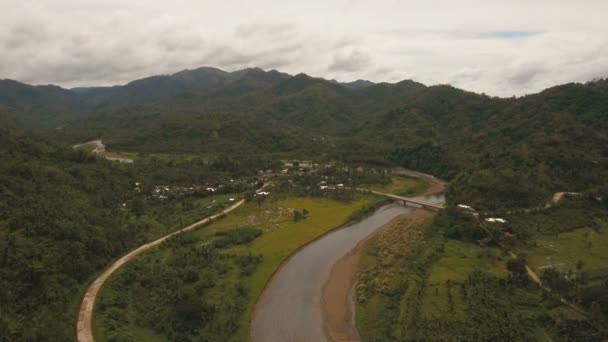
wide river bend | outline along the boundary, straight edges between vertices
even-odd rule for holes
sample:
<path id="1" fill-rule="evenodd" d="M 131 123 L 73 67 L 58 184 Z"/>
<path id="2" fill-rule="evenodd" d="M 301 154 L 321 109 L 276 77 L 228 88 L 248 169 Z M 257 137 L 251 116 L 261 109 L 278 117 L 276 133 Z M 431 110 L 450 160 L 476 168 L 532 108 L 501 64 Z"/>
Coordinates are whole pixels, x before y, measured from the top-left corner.
<path id="1" fill-rule="evenodd" d="M 389 204 L 378 209 L 373 214 L 358 222 L 334 231 L 311 243 L 300 250 L 289 259 L 272 278 L 257 302 L 252 318 L 251 337 L 254 342 L 316 342 L 327 341 L 323 327 L 323 313 L 321 304 L 322 290 L 333 265 L 355 247 L 361 241 L 397 216 L 412 212 L 415 208 L 405 206 L 397 204 Z M 417 197 L 422 200 L 433 203 L 441 203 L 445 200 L 443 195 Z"/>

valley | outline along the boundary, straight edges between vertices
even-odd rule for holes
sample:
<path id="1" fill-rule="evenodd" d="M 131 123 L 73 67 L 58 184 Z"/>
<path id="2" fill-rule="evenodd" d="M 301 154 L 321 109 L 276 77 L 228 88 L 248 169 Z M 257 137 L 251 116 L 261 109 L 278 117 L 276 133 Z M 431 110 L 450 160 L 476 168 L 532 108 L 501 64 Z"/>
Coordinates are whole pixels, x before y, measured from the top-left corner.
<path id="1" fill-rule="evenodd" d="M 158 317 L 143 327 L 140 322 L 145 321 L 149 315 L 134 298 L 145 295 L 159 301 L 159 305 L 167 300 L 150 293 L 143 284 L 145 278 L 158 277 L 155 284 L 161 288 L 165 286 L 162 274 L 176 272 L 168 268 L 159 269 L 152 266 L 167 263 L 165 268 L 175 263 L 174 256 L 198 254 L 217 244 L 219 251 L 206 256 L 204 260 L 215 259 L 211 264 L 198 264 L 198 270 L 190 277 L 201 280 L 186 281 L 178 292 L 169 295 L 179 301 L 180 293 L 188 293 L 188 289 L 205 292 L 208 299 L 203 305 L 217 308 L 205 314 L 210 315 L 209 324 L 194 331 L 208 338 L 228 340 L 243 340 L 248 334 L 248 321 L 257 319 L 251 314 L 261 292 L 266 290 L 270 277 L 276 278 L 288 264 L 281 266 L 295 251 L 299 256 L 302 246 L 317 239 L 348 221 L 354 213 L 376 203 L 378 199 L 368 195 L 353 193 L 353 198 L 347 202 L 317 198 L 294 198 L 288 193 L 281 194 L 271 190 L 271 194 L 261 202 L 252 201 L 224 218 L 178 238 L 175 243 L 169 243 L 150 253 L 109 279 L 108 289 L 101 292 L 100 309 L 95 314 L 95 340 L 104 341 L 126 336 L 136 339 L 155 337 L 162 340 L 191 335 L 188 331 L 173 331 L 168 327 L 157 326 Z M 255 262 L 246 268 L 230 266 L 217 274 L 215 262 L 224 263 L 232 258 L 239 260 L 251 259 Z M 224 246 L 219 241 L 234 234 L 244 234 L 245 231 L 258 232 L 252 238 Z M 229 298 L 220 295 L 234 286 L 238 293 L 237 297 Z M 306 217 L 301 220 L 295 220 L 294 212 L 299 210 L 306 210 Z M 224 310 L 240 306 L 240 311 Z M 185 267 L 195 261 L 188 258 Z M 324 263 L 328 260 L 316 258 L 318 262 Z M 125 313 L 117 315 L 117 308 Z M 312 267 L 311 272 L 316 274 L 316 268 Z M 200 281 L 211 282 L 204 286 Z M 277 312 L 271 312 L 277 320 Z"/>
<path id="2" fill-rule="evenodd" d="M 427 86 L 416 82 L 341 84 L 314 77 L 254 69 L 226 72 L 209 67 L 134 81 L 122 87 L 75 89 L 28 85 L 14 81 L 0 80 L 0 136 L 0 253 L 1 293 L 0 340 L 123 341 L 339 341 L 343 340 L 404 341 L 420 339 L 478 339 L 601 340 L 606 336 L 607 280 L 605 261 L 608 159 L 607 84 L 605 80 L 557 86 L 532 95 L 515 98 L 496 98 L 443 85 Z M 542 287 L 529 278 L 526 267 L 537 273 Z"/>
<path id="3" fill-rule="evenodd" d="M 0 259 L 0 342 L 348 342 L 477 341 L 608 342 L 608 34 L 608 1 L 503 1 L 337 0 L 333 1 L 219 0 L 140 1 L 76 0 L 31 1 L 1 0 L 0 5 Z"/>

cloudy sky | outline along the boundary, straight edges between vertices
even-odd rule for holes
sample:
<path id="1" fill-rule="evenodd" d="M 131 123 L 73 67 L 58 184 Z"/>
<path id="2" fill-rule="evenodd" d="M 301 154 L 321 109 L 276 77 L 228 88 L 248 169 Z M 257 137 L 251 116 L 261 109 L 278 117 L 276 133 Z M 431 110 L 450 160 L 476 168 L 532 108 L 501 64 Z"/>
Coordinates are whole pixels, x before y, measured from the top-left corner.
<path id="1" fill-rule="evenodd" d="M 56 84 L 68 87 L 88 85 L 112 85 L 155 74 L 167 74 L 203 66 L 212 66 L 231 71 L 253 66 L 296 74 L 302 72 L 315 76 L 348 81 L 362 79 L 393 82 L 409 78 L 427 84 L 449 84 L 472 91 L 502 96 L 518 95 L 536 92 L 552 85 L 575 81 L 585 81 L 608 76 L 608 0 L 461 0 L 457 1 L 357 0 L 247 0 L 241 1 L 167 0 L 1 0 L 0 5 L 0 52 L 0 78 L 9 78 L 36 84 Z"/>

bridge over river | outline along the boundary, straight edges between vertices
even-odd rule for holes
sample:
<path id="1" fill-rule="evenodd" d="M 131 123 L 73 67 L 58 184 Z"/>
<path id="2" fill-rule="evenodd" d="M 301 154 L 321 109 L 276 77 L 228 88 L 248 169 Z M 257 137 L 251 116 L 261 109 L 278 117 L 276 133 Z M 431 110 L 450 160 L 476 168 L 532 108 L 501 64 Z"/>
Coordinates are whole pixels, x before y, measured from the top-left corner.
<path id="1" fill-rule="evenodd" d="M 409 203 L 417 205 L 423 208 L 428 210 L 437 211 L 445 208 L 445 204 L 433 203 L 423 200 L 417 198 L 413 198 L 407 197 L 371 190 L 359 189 L 364 190 L 377 195 L 386 197 L 394 200 L 403 201 L 406 205 Z"/>

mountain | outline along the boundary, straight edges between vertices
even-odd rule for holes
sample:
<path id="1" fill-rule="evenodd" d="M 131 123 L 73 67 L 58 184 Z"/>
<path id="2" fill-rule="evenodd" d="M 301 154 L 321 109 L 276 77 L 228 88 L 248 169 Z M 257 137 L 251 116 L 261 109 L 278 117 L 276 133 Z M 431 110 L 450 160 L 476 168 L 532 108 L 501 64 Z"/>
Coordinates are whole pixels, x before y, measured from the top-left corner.
<path id="1" fill-rule="evenodd" d="M 72 90 L 80 95 L 86 105 L 94 111 L 100 111 L 109 110 L 128 105 L 150 103 L 169 98 L 186 93 L 202 93 L 226 86 L 238 80 L 254 79 L 261 83 L 276 83 L 290 76 L 273 70 L 267 73 L 255 68 L 246 69 L 234 72 L 226 72 L 215 68 L 203 67 L 192 70 L 186 70 L 170 75 L 154 76 L 133 81 L 123 86 L 86 88 L 76 88 Z"/>
<path id="2" fill-rule="evenodd" d="M 540 93 L 519 98 L 497 98 L 465 91 L 446 85 L 428 86 L 409 80 L 393 84 L 383 83 L 354 87 L 302 74 L 293 76 L 254 68 L 229 73 L 211 67 L 179 72 L 169 76 L 156 76 L 132 82 L 124 86 L 67 90 L 51 86 L 31 86 L 3 80 L 0 98 L 13 117 L 25 116 L 44 119 L 59 128 L 48 132 L 48 136 L 68 142 L 77 142 L 102 137 L 111 149 L 156 152 L 177 152 L 238 155 L 268 155 L 309 158 L 326 158 L 406 166 L 452 180 L 448 200 L 468 202 L 481 208 L 528 207 L 543 202 L 555 191 L 580 191 L 594 187 L 607 175 L 608 163 L 604 146 L 608 146 L 608 81 L 603 80 L 581 84 L 567 84 L 548 89 Z"/>
<path id="3" fill-rule="evenodd" d="M 258 69 L 251 69 L 237 80 L 205 92 L 188 92 L 151 104 L 128 106 L 115 110 L 101 113 L 85 120 L 70 123 L 64 131 L 76 141 L 89 139 L 94 136 L 103 136 L 108 143 L 116 148 L 143 150 L 172 151 L 176 149 L 204 152 L 223 151 L 229 146 L 234 146 L 230 151 L 264 153 L 295 153 L 314 155 L 319 148 L 325 150 L 334 139 L 341 136 L 363 117 L 382 110 L 387 107 L 402 104 L 406 96 L 426 87 L 413 82 L 405 82 L 395 85 L 381 84 L 355 91 L 326 80 L 301 74 L 291 77 L 275 72 L 264 72 Z"/>
<path id="4" fill-rule="evenodd" d="M 580 192 L 605 206 L 608 188 L 608 80 L 560 85 L 522 98 L 495 98 L 445 85 L 427 86 L 410 80 L 394 83 L 347 85 L 302 74 L 292 76 L 275 71 L 248 69 L 230 73 L 209 67 L 142 79 L 123 86 L 67 89 L 54 86 L 33 86 L 9 80 L 0 81 L 0 198 L 0 308 L 0 340 L 65 341 L 73 340 L 73 309 L 79 293 L 91 278 L 119 255 L 144 242 L 157 229 L 174 227 L 162 218 L 173 219 L 195 202 L 180 202 L 167 215 L 155 209 L 142 213 L 134 207 L 125 209 L 124 203 L 137 203 L 139 191 L 133 190 L 133 184 L 190 184 L 253 174 L 284 158 L 341 161 L 407 167 L 449 179 L 448 206 L 462 203 L 475 207 L 481 214 L 506 212 L 535 213 L 540 217 L 531 229 L 538 229 L 538 221 L 550 225 L 543 212 L 516 209 L 542 207 L 558 191 Z M 182 163 L 153 156 L 129 165 L 112 163 L 71 148 L 67 144 L 85 141 L 102 137 L 109 150 L 201 154 L 206 158 L 185 158 Z M 599 225 L 604 224 L 599 217 L 588 217 Z M 468 220 L 457 225 L 471 225 Z"/>
<path id="5" fill-rule="evenodd" d="M 367 80 L 358 80 L 350 82 L 339 82 L 334 79 L 333 78 L 330 82 L 341 85 L 342 86 L 349 89 L 354 90 L 358 90 L 366 88 L 375 85 L 375 83 Z"/>
<path id="6" fill-rule="evenodd" d="M 446 86 L 431 87 L 411 102 L 396 110 L 387 112 L 377 117 L 374 128 L 361 128 L 361 132 L 382 132 L 393 141 L 410 141 L 392 150 L 390 158 L 399 164 L 451 178 L 452 182 L 448 196 L 451 202 L 465 202 L 479 208 L 495 209 L 505 207 L 532 207 L 547 200 L 556 191 L 583 191 L 600 185 L 608 174 L 608 154 L 603 146 L 608 146 L 608 101 L 608 80 L 583 84 L 570 84 L 554 87 L 538 94 L 516 99 L 497 99 L 470 93 Z"/>
<path id="7" fill-rule="evenodd" d="M 0 104 L 23 113 L 26 119 L 32 120 L 32 124 L 48 125 L 55 125 L 67 120 L 80 119 L 99 112 L 104 112 L 131 105 L 153 103 L 187 93 L 206 93 L 224 87 L 238 80 L 251 83 L 250 86 L 258 88 L 265 84 L 275 84 L 291 76 L 274 70 L 266 72 L 256 68 L 246 69 L 234 72 L 226 72 L 215 68 L 203 67 L 193 70 L 186 70 L 170 75 L 153 76 L 133 81 L 121 86 L 103 87 L 83 87 L 68 89 L 50 85 L 46 86 L 34 86 L 11 80 L 0 80 Z"/>
<path id="8" fill-rule="evenodd" d="M 266 72 L 258 68 L 250 68 L 228 73 L 217 68 L 205 67 L 192 70 L 184 70 L 171 75 L 158 75 L 136 80 L 120 86 L 102 87 L 81 87 L 66 89 L 56 86 L 32 86 L 12 80 L 0 80 L 0 104 L 22 112 L 36 123 L 41 124 L 56 124 L 64 120 L 79 119 L 95 113 L 111 111 L 123 107 L 131 105 L 156 103 L 180 95 L 191 93 L 196 94 L 213 93 L 219 90 L 224 94 L 230 93 L 238 94 L 275 85 L 293 77 L 275 70 Z M 349 89 L 360 89 L 374 84 L 368 81 L 358 81 L 347 83 L 332 82 Z"/>
<path id="9" fill-rule="evenodd" d="M 50 85 L 40 86 L 33 86 L 10 80 L 0 80 L 0 105 L 24 113 L 42 123 L 51 122 L 55 123 L 71 118 L 71 113 L 77 112 L 82 108 L 82 104 L 78 95 L 70 91 L 57 86 Z"/>
<path id="10" fill-rule="evenodd" d="M 132 81 L 124 85 L 105 87 L 79 87 L 67 89 L 52 85 L 42 86 L 34 86 L 11 80 L 0 80 L 0 105 L 12 108 L 24 113 L 33 123 L 54 125 L 66 120 L 80 119 L 99 112 L 106 112 L 130 105 L 155 103 L 184 94 L 228 94 L 237 95 L 275 85 L 292 78 L 296 84 L 299 75 L 293 76 L 275 70 L 267 71 L 257 68 L 249 68 L 232 72 L 227 72 L 213 67 L 203 67 L 192 70 L 184 70 L 171 75 L 158 75 Z M 316 79 L 328 83 L 332 83 L 350 90 L 359 90 L 375 85 L 371 82 L 362 80 L 344 83 Z"/>
<path id="11" fill-rule="evenodd" d="M 228 98 L 204 96 L 174 99 L 164 104 L 125 109 L 94 121 L 82 122 L 90 126 L 75 126 L 71 128 L 82 133 L 94 127 L 96 133 L 118 148 L 212 153 L 269 153 L 312 158 L 323 156 L 348 160 L 381 163 L 394 163 L 441 176 L 452 180 L 449 201 L 466 202 L 479 208 L 528 207 L 544 203 L 556 191 L 582 191 L 598 186 L 608 174 L 608 156 L 604 147 L 608 145 L 608 123 L 605 116 L 608 111 L 608 86 L 606 81 L 558 86 L 537 94 L 516 99 L 493 98 L 446 86 L 428 87 L 409 81 L 393 85 L 373 85 L 356 93 L 324 80 L 298 75 L 274 86 Z M 127 120 L 129 129 L 120 128 Z"/>

